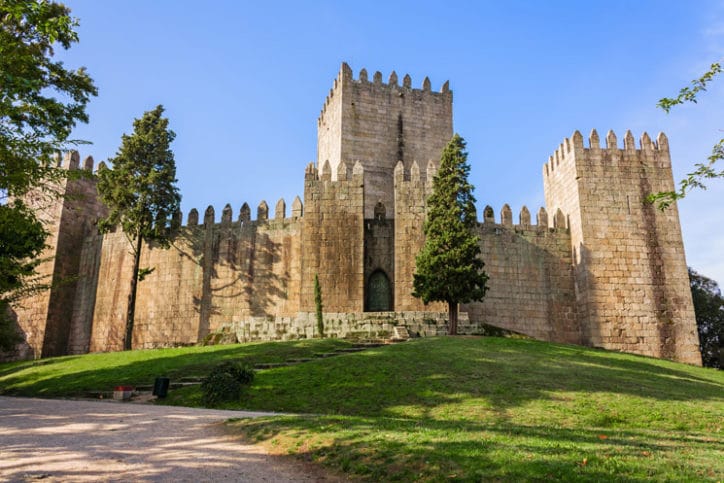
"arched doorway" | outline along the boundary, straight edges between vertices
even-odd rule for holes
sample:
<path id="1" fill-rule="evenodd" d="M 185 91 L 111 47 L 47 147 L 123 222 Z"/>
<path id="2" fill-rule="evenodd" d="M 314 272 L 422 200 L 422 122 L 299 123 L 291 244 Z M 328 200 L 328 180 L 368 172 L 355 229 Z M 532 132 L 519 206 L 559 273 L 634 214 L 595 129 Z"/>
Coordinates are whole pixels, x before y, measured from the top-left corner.
<path id="1" fill-rule="evenodd" d="M 386 274 L 381 270 L 377 270 L 369 276 L 367 286 L 366 311 L 374 312 L 392 311 L 392 295 L 390 281 Z"/>

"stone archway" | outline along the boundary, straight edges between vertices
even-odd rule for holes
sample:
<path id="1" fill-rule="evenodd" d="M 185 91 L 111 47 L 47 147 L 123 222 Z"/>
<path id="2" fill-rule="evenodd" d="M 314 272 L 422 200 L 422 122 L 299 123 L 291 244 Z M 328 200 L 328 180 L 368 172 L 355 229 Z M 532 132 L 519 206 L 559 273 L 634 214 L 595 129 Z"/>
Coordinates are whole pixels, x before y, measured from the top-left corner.
<path id="1" fill-rule="evenodd" d="M 393 310 L 391 285 L 389 279 L 383 270 L 375 270 L 369 277 L 367 284 L 366 311 L 371 312 L 384 312 Z"/>

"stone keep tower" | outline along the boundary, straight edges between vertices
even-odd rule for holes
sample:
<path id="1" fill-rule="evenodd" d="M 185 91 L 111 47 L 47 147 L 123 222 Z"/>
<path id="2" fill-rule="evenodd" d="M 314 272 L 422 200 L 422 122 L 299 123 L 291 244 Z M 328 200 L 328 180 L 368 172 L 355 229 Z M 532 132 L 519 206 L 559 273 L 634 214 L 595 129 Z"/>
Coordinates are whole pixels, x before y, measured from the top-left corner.
<path id="1" fill-rule="evenodd" d="M 560 209 L 566 216 L 571 238 L 576 302 L 582 340 L 585 344 L 701 365 L 695 321 L 677 207 L 673 205 L 662 212 L 645 200 L 649 193 L 674 190 L 668 139 L 660 133 L 655 142 L 644 132 L 638 150 L 630 130 L 625 134 L 623 150 L 618 148 L 615 134 L 610 130 L 606 137 L 606 147 L 601 149 L 598 135 L 594 129 L 590 136 L 588 149 L 584 147 L 582 135 L 577 131 L 559 147 L 543 168 L 546 205 L 550 214 Z"/>
<path id="2" fill-rule="evenodd" d="M 319 182 L 315 182 L 314 167 L 307 169 L 307 180 L 313 183 L 305 187 L 305 237 L 314 236 L 305 242 L 305 253 L 328 250 L 330 255 L 311 256 L 304 278 L 311 280 L 313 269 L 332 286 L 334 293 L 349 285 L 338 297 L 331 296 L 335 310 L 379 311 L 408 310 L 442 310 L 435 305 L 424 307 L 420 301 L 411 297 L 415 250 L 422 241 L 420 216 L 401 216 L 419 212 L 408 208 L 409 197 L 401 197 L 398 190 L 415 172 L 419 194 L 414 199 L 422 202 L 422 217 L 424 221 L 424 197 L 421 190 L 419 166 L 427 167 L 431 174 L 438 165 L 442 151 L 452 136 L 452 94 L 446 81 L 439 92 L 433 92 L 428 78 L 424 78 L 421 89 L 413 88 L 410 76 L 405 75 L 400 86 L 396 72 L 392 71 L 387 84 L 382 82 L 382 73 L 376 72 L 371 81 L 363 68 L 355 81 L 351 68 L 343 62 L 318 119 L 318 150 L 317 169 Z M 358 194 L 355 186 L 340 187 L 354 180 L 350 171 L 352 166 L 362 182 L 362 190 Z M 325 230 L 339 230 L 343 221 L 353 223 L 341 235 L 325 234 Z M 341 197 L 335 196 L 325 205 L 325 192 L 334 189 L 343 189 Z M 323 212 L 331 210 L 323 219 L 313 216 L 320 199 Z M 355 216 L 353 198 L 361 196 L 362 210 Z M 340 256 L 345 263 L 352 262 L 351 271 L 340 272 Z M 310 196 L 312 185 L 324 190 Z M 325 220 L 335 220 L 332 227 L 325 228 Z M 343 217 L 340 210 L 344 207 L 349 208 Z"/>
<path id="3" fill-rule="evenodd" d="M 318 118 L 318 166 L 321 170 L 328 161 L 334 180 L 340 161 L 351 167 L 358 161 L 364 170 L 364 218 L 371 219 L 375 217 L 374 210 L 380 201 L 389 213 L 393 213 L 394 168 L 400 160 L 408 172 L 414 160 L 421 166 L 427 166 L 430 161 L 438 163 L 443 149 L 452 136 L 452 94 L 446 81 L 439 92 L 432 92 L 429 79 L 425 78 L 420 89 L 412 89 L 410 76 L 406 75 L 399 86 L 397 74 L 393 71 L 387 84 L 383 84 L 381 72 L 376 72 L 370 82 L 365 68 L 360 71 L 358 80 L 353 79 L 352 69 L 344 62 Z"/>

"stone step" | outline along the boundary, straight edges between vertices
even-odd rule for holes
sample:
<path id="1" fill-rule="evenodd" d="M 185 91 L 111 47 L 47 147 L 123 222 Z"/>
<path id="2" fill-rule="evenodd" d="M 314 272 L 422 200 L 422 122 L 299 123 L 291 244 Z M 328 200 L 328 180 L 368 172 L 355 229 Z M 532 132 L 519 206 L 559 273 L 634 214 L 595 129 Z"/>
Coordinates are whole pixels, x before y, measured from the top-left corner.
<path id="1" fill-rule="evenodd" d="M 406 340 L 410 339 L 410 335 L 408 330 L 407 327 L 403 326 L 395 326 L 394 329 L 394 333 L 393 340 Z"/>

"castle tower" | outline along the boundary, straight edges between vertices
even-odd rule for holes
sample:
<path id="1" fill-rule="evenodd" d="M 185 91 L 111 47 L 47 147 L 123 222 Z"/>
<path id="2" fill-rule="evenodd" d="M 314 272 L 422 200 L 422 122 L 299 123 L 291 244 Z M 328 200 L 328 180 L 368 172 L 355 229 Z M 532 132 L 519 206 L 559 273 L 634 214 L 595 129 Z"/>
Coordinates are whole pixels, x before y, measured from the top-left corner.
<path id="1" fill-rule="evenodd" d="M 645 200 L 650 193 L 674 190 L 668 141 L 662 133 L 654 143 L 645 132 L 637 149 L 632 133 L 626 132 L 623 149 L 618 148 L 615 133 L 608 132 L 605 148 L 601 148 L 598 134 L 593 130 L 590 136 L 589 147 L 585 149 L 582 135 L 578 132 L 563 142 L 543 168 L 546 204 L 549 213 L 557 214 L 560 209 L 570 230 L 577 311 L 584 344 L 664 358 L 700 365 L 698 339 L 677 207 L 673 206 L 663 212 Z"/>
<path id="2" fill-rule="evenodd" d="M 303 312 L 315 312 L 314 277 L 318 276 L 326 312 L 359 312 L 363 310 L 363 259 L 364 221 L 362 216 L 363 198 L 363 167 L 358 163 L 351 167 L 341 162 L 335 171 L 336 179 L 332 180 L 329 164 L 325 162 L 320 171 L 311 162 L 307 167 L 305 173 L 304 208 L 302 219 L 302 236 L 301 251 L 303 258 L 301 265 L 300 307 Z"/>
<path id="3" fill-rule="evenodd" d="M 81 251 L 84 239 L 90 234 L 96 232 L 95 223 L 99 217 L 105 214 L 104 208 L 97 199 L 94 180 L 81 174 L 84 170 L 89 175 L 93 168 L 93 158 L 87 157 L 81 166 L 78 151 L 70 151 L 60 160 L 58 166 L 66 170 L 79 172 L 77 176 L 70 176 L 58 182 L 54 189 L 61 197 L 57 198 L 42 190 L 35 190 L 26 195 L 26 201 L 44 222 L 50 235 L 47 241 L 47 247 L 41 256 L 43 260 L 36 270 L 40 277 L 40 282 L 51 287 L 20 300 L 13 307 L 20 329 L 25 335 L 27 345 L 25 349 L 33 352 L 20 354 L 21 358 L 66 355 L 75 343 L 72 328 L 76 289 L 79 282 L 79 274 L 81 270 Z"/>
<path id="4" fill-rule="evenodd" d="M 318 120 L 318 169 L 328 161 L 334 178 L 339 163 L 343 161 L 350 167 L 359 162 L 364 170 L 364 188 L 365 194 L 364 219 L 375 219 L 375 208 L 381 202 L 388 214 L 393 213 L 394 168 L 400 160 L 408 172 L 414 160 L 421 166 L 426 166 L 431 161 L 438 163 L 443 149 L 452 136 L 452 94 L 446 81 L 439 92 L 432 92 L 429 79 L 425 78 L 420 89 L 413 88 L 409 74 L 404 77 L 400 86 L 396 72 L 390 75 L 388 83 L 383 83 L 381 73 L 376 72 L 370 81 L 365 68 L 360 71 L 359 78 L 355 80 L 349 65 L 343 63 Z"/>

